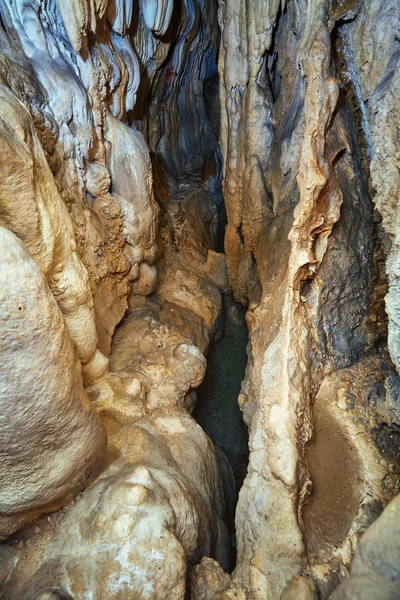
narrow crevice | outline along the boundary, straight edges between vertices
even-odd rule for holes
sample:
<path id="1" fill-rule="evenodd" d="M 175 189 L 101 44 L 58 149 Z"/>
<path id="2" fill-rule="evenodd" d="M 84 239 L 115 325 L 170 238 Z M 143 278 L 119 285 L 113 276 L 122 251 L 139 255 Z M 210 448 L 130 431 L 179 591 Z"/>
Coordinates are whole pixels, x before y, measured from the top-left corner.
<path id="1" fill-rule="evenodd" d="M 245 308 L 234 302 L 231 296 L 224 296 L 224 321 L 223 334 L 220 339 L 213 342 L 207 356 L 207 369 L 205 378 L 198 390 L 198 397 L 193 416 L 217 447 L 228 459 L 235 481 L 235 491 L 234 498 L 227 497 L 226 523 L 230 532 L 232 545 L 232 569 L 235 565 L 235 556 L 236 552 L 234 516 L 238 494 L 246 476 L 249 455 L 247 427 L 243 419 L 243 415 L 238 403 L 238 398 L 247 363 L 246 347 L 248 339 L 248 333 L 245 318 Z"/>

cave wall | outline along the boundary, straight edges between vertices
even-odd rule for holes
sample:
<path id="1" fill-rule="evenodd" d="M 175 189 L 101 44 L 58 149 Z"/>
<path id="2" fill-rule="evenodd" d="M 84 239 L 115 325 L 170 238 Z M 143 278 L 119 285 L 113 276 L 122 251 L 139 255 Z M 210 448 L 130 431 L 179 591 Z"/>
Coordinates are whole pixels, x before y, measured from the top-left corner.
<path id="1" fill-rule="evenodd" d="M 158 253 L 156 238 L 158 209 L 154 199 L 149 150 L 143 136 L 126 125 L 126 114 L 134 105 L 140 76 L 138 59 L 125 32 L 132 18 L 132 7 L 129 3 L 109 8 L 101 3 L 97 6 L 81 3 L 25 3 L 3 2 L 0 7 L 1 27 L 1 184 L 0 222 L 5 246 L 7 229 L 19 237 L 47 281 L 44 285 L 37 274 L 32 279 L 32 286 L 41 288 L 43 314 L 36 325 L 32 305 L 25 311 L 24 297 L 6 316 L 16 340 L 8 361 L 2 361 L 2 401 L 5 407 L 11 405 L 9 431 L 14 436 L 20 419 L 12 407 L 14 397 L 24 414 L 33 418 L 24 428 L 27 446 L 43 442 L 48 449 L 60 448 L 59 459 L 68 465 L 67 470 L 56 471 L 43 494 L 39 486 L 29 480 L 26 485 L 33 488 L 26 508 L 6 500 L 1 510 L 6 524 L 2 536 L 18 528 L 20 521 L 9 516 L 29 507 L 35 516 L 60 498 L 60 485 L 64 491 L 63 504 L 99 472 L 94 467 L 105 451 L 105 432 L 98 423 L 101 436 L 85 424 L 84 406 L 89 404 L 81 384 L 90 385 L 107 373 L 112 333 L 126 311 L 130 283 L 140 281 L 139 293 L 148 293 L 155 288 L 156 271 L 153 265 Z M 78 427 L 87 428 L 87 443 L 83 436 L 81 454 L 86 442 L 91 449 L 82 475 L 69 473 L 79 465 L 67 459 L 68 439 L 56 414 L 46 413 L 46 405 L 71 403 L 71 390 L 76 386 Z M 24 483 L 24 472 L 4 438 L 2 476 L 5 499 L 14 472 L 17 491 Z M 33 345 L 33 356 L 24 339 L 37 333 L 38 339 Z M 24 268 L 15 251 L 12 255 L 15 273 Z M 72 339 L 82 367 L 76 366 L 72 349 L 66 350 Z M 14 294 L 11 280 L 3 289 L 4 297 Z M 148 10 L 145 17 L 156 30 L 159 25 L 152 23 L 155 11 Z M 2 338 L 2 354 L 8 354 L 8 341 L 6 333 Z M 61 311 L 67 331 L 58 324 L 57 309 Z M 50 342 L 49 357 L 37 344 L 41 338 L 45 348 Z M 49 289 L 58 305 L 56 310 L 47 298 Z M 51 466 L 41 466 L 43 481 Z M 47 425 L 54 434 L 55 439 L 48 439 Z M 35 385 L 29 385 L 30 378 L 39 378 Z M 14 360 L 22 374 L 14 373 Z M 60 337 L 58 342 L 52 339 L 51 331 Z M 165 4 L 167 22 L 171 12 Z M 36 478 L 33 466 L 29 478 Z M 1 259 L 7 265 L 7 253 Z M 14 376 L 20 383 L 13 386 Z M 30 397 L 24 409 L 27 393 Z"/>
<path id="2" fill-rule="evenodd" d="M 235 298 L 249 304 L 247 317 L 250 335 L 249 364 L 239 400 L 250 428 L 250 463 L 237 508 L 238 562 L 233 579 L 245 587 L 252 598 L 278 598 L 283 590 L 295 597 L 314 597 L 313 583 L 297 579 L 297 573 L 312 573 L 322 597 L 327 597 L 346 572 L 357 537 L 365 527 L 366 516 L 376 504 L 384 506 L 397 490 L 397 476 L 389 477 L 387 469 L 398 472 L 395 453 L 389 457 L 375 436 L 381 425 L 377 405 L 393 404 L 392 386 L 397 385 L 396 318 L 393 266 L 397 255 L 395 237 L 399 176 L 396 154 L 398 127 L 398 7 L 393 3 L 275 2 L 251 3 L 228 1 L 220 3 L 221 49 L 219 64 L 221 83 L 221 146 L 224 159 L 223 189 L 228 222 L 225 234 L 226 261 Z M 390 205 L 391 227 L 386 221 L 385 210 Z M 382 420 L 387 423 L 398 421 L 398 416 Z M 385 292 L 387 315 L 383 311 Z"/>
<path id="3" fill-rule="evenodd" d="M 47 275 L 54 287 L 57 276 L 52 273 L 70 250 L 64 248 L 73 229 L 80 265 L 71 265 L 69 279 L 54 290 L 64 314 L 73 312 L 68 304 L 90 305 L 91 317 L 82 318 L 79 327 L 90 345 L 82 356 L 85 364 L 97 345 L 102 354 L 109 355 L 111 337 L 127 306 L 128 283 L 138 279 L 142 262 L 151 266 L 157 257 L 156 234 L 157 207 L 154 201 L 149 153 L 142 135 L 126 125 L 126 114 L 134 107 L 140 78 L 139 59 L 126 32 L 132 20 L 132 2 L 109 7 L 103 2 L 93 6 L 89 3 L 8 3 L 1 4 L 2 34 L 2 79 L 4 103 L 10 106 L 23 104 L 29 111 L 3 110 L 3 144 L 10 144 L 2 151 L 3 170 L 11 175 L 2 182 L 2 222 L 22 239 Z M 11 163 L 10 154 L 17 153 L 6 134 L 21 130 L 20 136 L 28 147 L 19 149 L 21 166 Z M 11 181 L 13 172 L 26 168 L 24 191 Z M 143 23 L 139 47 L 145 52 L 152 31 Z M 166 3 L 165 7 L 164 28 L 168 26 L 172 3 Z M 150 8 L 146 17 L 155 32 L 160 25 L 152 23 L 153 14 Z M 80 289 L 72 291 L 72 281 L 80 279 Z M 62 298 L 62 289 L 67 290 L 74 298 Z M 32 131 L 32 140 L 28 140 L 29 132 L 21 133 L 25 129 Z M 50 214 L 63 210 L 63 217 Z M 10 205 L 16 190 L 18 200 Z M 40 230 L 43 234 L 42 247 L 39 242 Z M 60 268 L 61 278 L 67 269 Z M 95 327 L 97 332 L 82 328 Z M 151 52 L 157 54 L 157 45 Z M 136 161 L 129 160 L 134 154 Z"/>
<path id="4" fill-rule="evenodd" d="M 211 99 L 218 99 L 216 56 L 218 40 L 216 3 L 129 2 L 1 3 L 2 176 L 0 197 L 2 308 L 0 399 L 4 422 L 0 444 L 0 539 L 0 581 L 2 598 L 120 598 L 132 593 L 138 598 L 183 598 L 188 570 L 204 556 L 213 556 L 227 570 L 230 563 L 230 540 L 224 520 L 226 505 L 224 490 L 234 487 L 230 466 L 190 415 L 206 366 L 204 355 L 221 322 L 221 292 L 229 289 L 224 255 L 216 251 L 221 200 L 218 125 Z M 199 115 L 204 122 L 203 131 L 192 128 Z M 145 106 L 155 103 L 153 118 Z M 182 118 L 187 127 L 177 127 Z"/>
<path id="5" fill-rule="evenodd" d="M 72 1 L 0 0 L 0 155 L 1 337 L 0 401 L 6 425 L 0 438 L 0 537 L 8 540 L 0 545 L 0 597 L 8 600 L 56 598 L 167 598 L 276 600 L 328 598 L 347 575 L 359 538 L 399 490 L 399 427 L 397 234 L 399 175 L 398 154 L 399 81 L 398 72 L 398 8 L 395 1 L 335 2 L 212 0 Z M 222 296 L 230 293 L 247 307 L 248 365 L 239 400 L 250 433 L 248 474 L 239 495 L 236 514 L 237 566 L 230 576 L 230 542 L 223 516 L 233 509 L 223 491 L 233 486 L 229 465 L 191 416 L 205 371 L 208 345 L 221 332 Z M 350 579 L 334 594 L 361 594 L 371 573 L 356 557 Z M 379 563 L 379 577 L 399 579 Z M 397 515 L 392 503 L 384 513 L 392 523 Z M 398 593 L 397 582 L 386 585 L 390 593 Z"/>

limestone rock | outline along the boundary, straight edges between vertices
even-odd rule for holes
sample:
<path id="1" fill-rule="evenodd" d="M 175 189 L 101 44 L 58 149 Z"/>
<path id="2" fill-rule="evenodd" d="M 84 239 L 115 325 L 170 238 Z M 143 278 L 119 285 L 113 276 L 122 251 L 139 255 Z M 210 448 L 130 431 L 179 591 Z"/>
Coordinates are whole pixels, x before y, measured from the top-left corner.
<path id="1" fill-rule="evenodd" d="M 121 2 L 113 8 L 102 2 L 95 5 L 85 2 L 54 2 L 39 10 L 32 6 L 27 17 L 25 3 L 15 4 L 5 0 L 0 6 L 2 22 L 6 30 L 16 32 L 12 41 L 2 28 L 0 62 L 1 79 L 4 85 L 3 112 L 6 122 L 10 122 L 12 108 L 26 136 L 26 148 L 21 143 L 13 127 L 3 134 L 3 143 L 16 149 L 14 160 L 8 160 L 10 152 L 4 152 L 4 161 L 22 173 L 12 183 L 19 196 L 18 208 L 6 215 L 4 223 L 22 238 L 47 275 L 51 288 L 55 287 L 84 364 L 93 357 L 98 341 L 98 350 L 107 356 L 110 350 L 112 333 L 126 310 L 129 282 L 138 277 L 142 260 L 152 265 L 157 255 L 155 239 L 157 207 L 154 201 L 148 147 L 141 134 L 121 122 L 135 105 L 140 78 L 139 58 L 125 33 L 133 18 L 133 2 Z M 42 228 L 41 233 L 49 231 L 40 248 L 36 229 L 45 217 L 37 212 L 43 201 L 48 228 Z M 167 27 L 171 16 L 171 1 L 156 18 L 162 19 L 155 28 Z M 101 20 L 111 41 L 107 43 L 93 39 Z M 10 211 L 9 194 L 10 176 L 4 179 L 4 201 Z M 140 293 L 149 293 L 154 286 L 153 272 L 151 286 L 141 284 Z M 33 173 L 28 173 L 22 161 L 33 162 Z M 143 56 L 145 63 L 152 61 L 152 56 Z M 18 102 L 7 88 L 11 88 Z"/>
<path id="2" fill-rule="evenodd" d="M 209 250 L 208 252 L 206 264 L 204 266 L 204 271 L 207 276 L 215 283 L 222 293 L 228 294 L 230 291 L 230 287 L 228 275 L 226 265 L 226 259 L 225 254 L 219 253 Z"/>
<path id="3" fill-rule="evenodd" d="M 25 399 L 28 386 L 52 426 L 44 431 L 45 419 L 15 424 L 16 412 L 7 412 L 7 458 L 13 446 L 29 472 L 25 491 L 33 490 L 26 516 L 16 490 L 11 501 L 18 509 L 4 519 L 6 533 L 56 504 L 59 491 L 65 502 L 89 482 L 84 461 L 87 453 L 94 477 L 98 475 L 97 455 L 105 445 L 104 430 L 88 405 L 80 377 L 109 434 L 108 469 L 67 507 L 18 533 L 0 548 L 0 581 L 4 598 L 94 597 L 183 598 L 274 600 L 286 598 L 329 598 L 346 575 L 361 535 L 399 490 L 399 369 L 398 118 L 399 97 L 398 8 L 396 0 L 253 1 L 173 0 L 57 0 L 40 4 L 31 0 L 0 0 L 0 142 L 1 148 L 0 223 L 18 236 L 34 259 L 20 255 L 4 289 L 14 285 L 29 303 L 36 284 L 39 328 L 32 327 L 17 358 L 4 347 L 7 381 L 0 391 L 10 392 Z M 236 511 L 237 565 L 230 575 L 223 494 L 232 498 L 231 469 L 191 417 L 211 340 L 222 333 L 222 299 L 231 291 L 247 308 L 249 360 L 239 400 L 249 431 L 250 463 Z M 375 544 L 381 557 L 392 556 L 385 527 L 375 541 L 373 525 L 360 543 L 350 578 L 337 591 L 345 597 L 398 595 L 396 584 L 372 550 Z M 51 440 L 49 460 L 37 465 L 43 455 L 15 443 L 20 426 Z M 68 348 L 51 361 L 45 360 L 56 342 Z M 36 276 L 27 281 L 13 277 L 29 267 Z M 39 496 L 50 495 L 48 505 L 36 505 L 34 486 Z M 66 474 L 50 468 L 61 454 Z"/>
<path id="4" fill-rule="evenodd" d="M 355 540 L 373 521 L 391 498 L 396 487 L 396 464 L 394 455 L 390 456 L 390 440 L 393 433 L 382 425 L 380 409 L 372 402 L 372 392 L 388 374 L 390 361 L 388 355 L 384 363 L 381 356 L 363 358 L 354 365 L 326 377 L 322 383 L 313 407 L 313 419 L 315 427 L 314 439 L 307 449 L 306 457 L 313 483 L 313 492 L 303 510 L 304 531 L 308 542 L 308 556 L 313 575 L 321 587 L 335 579 L 335 573 L 346 571 L 339 565 L 350 565 Z"/>
<path id="5" fill-rule="evenodd" d="M 72 594 L 76 600 L 83 600 L 90 594 L 118 598 L 129 589 L 138 598 L 184 598 L 187 569 L 198 562 L 204 554 L 213 556 L 228 568 L 229 538 L 223 519 L 225 504 L 218 462 L 211 442 L 190 416 L 180 409 L 158 410 L 150 418 L 143 410 L 142 389 L 137 379 L 120 379 L 115 374 L 91 387 L 90 395 L 108 428 L 111 449 L 116 460 L 83 495 L 57 515 L 50 528 L 45 519 L 36 530 L 29 530 L 22 536 L 30 539 L 30 548 L 18 548 L 19 560 L 15 562 L 2 589 L 2 597 L 9 600 L 20 598 L 41 598 L 42 594 L 57 590 L 60 594 Z M 11 562 L 16 550 L 11 546 L 3 559 Z"/>
<path id="6" fill-rule="evenodd" d="M 186 394 L 189 390 L 198 387 L 204 377 L 206 365 L 205 358 L 190 338 L 183 333 L 174 325 L 164 321 L 165 311 L 160 311 L 155 303 L 149 305 L 145 303 L 143 307 L 131 312 L 119 329 L 114 338 L 113 347 L 111 355 L 111 368 L 113 372 L 123 375 L 130 372 L 138 373 L 139 378 L 144 378 L 144 384 L 147 388 L 146 405 L 149 410 L 171 406 L 182 405 Z"/>
<path id="7" fill-rule="evenodd" d="M 298 575 L 293 578 L 286 587 L 280 596 L 280 600 L 295 600 L 300 598 L 303 600 L 318 600 L 318 596 L 317 587 L 313 580 L 310 578 Z"/>
<path id="8" fill-rule="evenodd" d="M 338 600 L 350 598 L 358 599 L 373 600 L 380 598 L 389 600 L 399 597 L 400 589 L 400 566 L 399 521 L 400 499 L 398 495 L 386 508 L 381 515 L 366 531 L 360 541 L 355 553 L 351 569 L 350 577 L 342 583 L 332 596 L 332 600 Z"/>
<path id="9" fill-rule="evenodd" d="M 34 128 L 30 114 L 9 89 L 2 85 L 0 98 L 2 115 L 0 136 L 3 177 L 0 194 L 0 217 L 2 225 L 13 231 L 24 243 L 46 276 L 48 283 L 63 313 L 70 334 L 77 345 L 79 357 L 82 363 L 87 363 L 93 358 L 96 351 L 97 339 L 92 300 L 87 273 L 77 253 L 72 224 L 67 210 L 59 194 Z"/>
<path id="10" fill-rule="evenodd" d="M 92 408 L 83 389 L 77 353 L 64 322 L 63 317 L 40 269 L 15 235 L 1 227 L 1 267 L 0 272 L 1 286 L 1 401 L 2 427 L 0 461 L 0 536 L 5 537 L 44 512 L 56 509 L 66 503 L 98 474 L 102 467 L 107 438 L 104 427 Z"/>
<path id="11" fill-rule="evenodd" d="M 223 188 L 228 222 L 225 232 L 226 264 L 235 298 L 248 304 L 249 360 L 239 401 L 249 428 L 250 456 L 248 474 L 240 494 L 236 515 L 238 558 L 233 580 L 253 599 L 277 598 L 300 573 L 313 572 L 321 598 L 327 598 L 348 569 L 355 542 L 369 518 L 376 518 L 376 506 L 384 505 L 397 491 L 398 460 L 380 436 L 392 435 L 395 440 L 392 388 L 388 381 L 388 401 L 385 397 L 385 377 L 394 375 L 385 351 L 384 316 L 381 312 L 386 289 L 384 267 L 390 244 L 371 205 L 372 200 L 392 217 L 382 225 L 395 238 L 398 186 L 393 149 L 399 132 L 390 119 L 396 119 L 398 55 L 394 39 L 398 21 L 398 9 L 372 0 L 364 4 L 317 1 L 307 6 L 290 2 L 248 3 L 238 0 L 220 4 L 219 17 L 222 39 L 219 59 L 221 114 L 221 149 L 224 157 Z M 332 407 L 325 440 L 332 440 L 340 430 L 355 441 L 358 432 L 358 448 L 349 464 L 357 465 L 358 455 L 365 460 L 356 484 L 341 490 L 350 506 L 353 490 L 360 496 L 353 504 L 352 515 L 339 536 L 336 522 L 324 563 L 314 572 L 312 550 L 302 518 L 313 489 L 305 450 L 320 422 L 310 407 L 319 405 L 317 390 L 330 406 L 331 398 L 325 387 L 344 374 L 353 382 L 342 386 L 346 408 Z M 394 364 L 396 320 L 391 316 L 389 346 Z M 389 315 L 395 314 L 395 283 L 390 274 Z M 365 408 L 364 401 L 376 384 L 383 394 Z M 366 355 L 377 353 L 367 384 Z M 372 493 L 371 506 L 364 495 L 364 484 Z M 388 260 L 387 271 L 394 273 L 395 258 Z M 380 133 L 387 130 L 388 150 Z M 318 498 L 318 478 L 311 472 Z M 350 386 L 355 400 L 350 408 Z M 376 189 L 371 188 L 369 167 Z M 329 508 L 328 495 L 322 503 Z M 396 255 L 395 243 L 389 256 Z"/>
<path id="12" fill-rule="evenodd" d="M 369 576 L 355 576 L 342 583 L 338 591 L 332 595 L 332 600 L 394 600 L 398 598 L 400 593 L 400 585 L 396 582 L 388 581 L 381 577 L 373 574 Z"/>
<path id="13" fill-rule="evenodd" d="M 212 559 L 204 557 L 200 564 L 193 569 L 191 576 L 191 599 L 194 600 L 245 600 L 245 596 L 244 592 L 238 589 L 233 586 L 231 576 L 223 571 L 219 563 Z"/>
<path id="14" fill-rule="evenodd" d="M 383 226 L 389 236 L 391 247 L 387 262 L 387 270 L 389 281 L 389 290 L 386 299 L 386 308 L 389 318 L 389 348 L 393 362 L 399 368 L 400 333 L 398 323 L 398 285 L 397 275 L 399 260 L 398 224 L 397 220 L 400 182 L 398 149 L 400 140 L 398 128 L 400 91 L 398 54 L 395 48 L 398 24 L 400 17 L 396 1 L 385 2 L 375 1 L 363 5 L 358 18 L 345 25 L 343 33 L 343 53 L 346 57 L 347 75 L 352 79 L 361 115 L 361 124 L 366 142 L 370 163 L 372 184 L 374 188 L 373 200 L 382 217 Z"/>

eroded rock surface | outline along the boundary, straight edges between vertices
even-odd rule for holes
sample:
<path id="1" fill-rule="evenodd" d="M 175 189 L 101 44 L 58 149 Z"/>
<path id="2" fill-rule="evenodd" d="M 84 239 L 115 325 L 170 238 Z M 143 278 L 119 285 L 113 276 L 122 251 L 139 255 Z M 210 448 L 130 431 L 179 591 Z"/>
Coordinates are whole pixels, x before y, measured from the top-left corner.
<path id="1" fill-rule="evenodd" d="M 67 502 L 99 474 L 103 465 L 107 441 L 105 428 L 93 410 L 83 388 L 78 357 L 61 312 L 47 284 L 43 273 L 18 238 L 12 232 L 0 227 L 1 265 L 0 273 L 1 305 L 1 359 L 0 378 L 1 383 L 0 502 L 0 538 L 6 537 L 42 513 L 54 510 Z M 24 366 L 16 371 L 16 365 Z"/>
<path id="2" fill-rule="evenodd" d="M 132 294 L 129 311 L 115 336 L 110 358 L 111 373 L 88 389 L 89 396 L 108 430 L 111 465 L 79 499 L 57 514 L 51 526 L 39 522 L 18 536 L 18 542 L 4 548 L 4 561 L 12 561 L 14 551 L 19 555 L 2 590 L 3 598 L 41 598 L 41 594 L 56 591 L 82 600 L 92 595 L 120 598 L 129 589 L 138 598 L 184 598 L 187 571 L 205 555 L 213 556 L 225 569 L 229 568 L 230 539 L 224 520 L 225 510 L 223 476 L 212 443 L 186 410 L 192 408 L 194 390 L 204 377 L 206 362 L 202 353 L 207 347 L 212 331 L 216 329 L 222 306 L 220 292 L 206 276 L 196 274 L 189 263 L 179 258 L 179 252 L 169 251 L 169 262 L 162 265 L 164 277 L 157 294 L 148 300 Z M 173 272 L 178 276 L 179 286 L 168 284 Z M 20 537 L 23 545 L 29 541 L 29 549 L 19 550 Z M 233 481 L 228 481 L 226 487 L 234 487 Z M 169 267 L 172 271 L 170 278 L 166 274 Z M 233 477 L 227 469 L 224 476 Z"/>
<path id="3" fill-rule="evenodd" d="M 140 80 L 137 55 L 142 57 L 150 79 L 156 75 L 157 60 L 162 65 L 170 44 L 152 36 L 165 34 L 171 17 L 172 3 L 158 3 L 133 12 L 122 2 L 116 17 L 98 6 L 93 15 L 87 6 L 76 5 L 73 19 L 62 6 L 50 5 L 42 15 L 32 12 L 32 23 L 41 24 L 35 39 L 36 46 L 25 60 L 38 94 L 45 99 L 34 115 L 51 114 L 53 138 L 32 119 L 32 88 L 18 99 L 5 87 L 14 104 L 6 107 L 15 131 L 4 134 L 4 163 L 9 171 L 26 169 L 26 191 L 16 186 L 19 203 L 10 204 L 13 177 L 4 180 L 2 209 L 6 225 L 20 236 L 46 276 L 56 267 L 65 294 L 74 295 L 73 280 L 64 282 L 65 268 L 52 255 L 60 250 L 50 238 L 49 267 L 43 262 L 40 233 L 59 231 L 63 245 L 67 232 L 72 253 L 75 249 L 86 295 L 83 303 L 92 313 L 75 332 L 87 343 L 91 343 L 84 327 L 95 323 L 92 353 L 97 364 L 101 351 L 110 356 L 109 372 L 97 377 L 86 366 L 86 355 L 81 358 L 89 397 L 108 431 L 107 468 L 91 487 L 55 515 L 41 519 L 12 538 L 2 549 L 2 598 L 41 598 L 45 595 L 118 598 L 132 593 L 138 598 L 184 598 L 188 571 L 206 555 L 215 557 L 226 570 L 230 565 L 230 539 L 223 519 L 226 511 L 224 490 L 234 488 L 230 469 L 220 470 L 221 456 L 217 456 L 210 440 L 190 416 L 196 399 L 195 390 L 205 376 L 205 354 L 211 339 L 220 326 L 222 301 L 220 290 L 230 291 L 224 255 L 217 251 L 218 209 L 213 195 L 219 171 L 205 178 L 208 187 L 202 187 L 202 160 L 207 161 L 200 148 L 195 182 L 183 184 L 178 198 L 168 195 L 159 239 L 156 243 L 158 207 L 155 203 L 149 151 L 143 134 L 126 125 L 127 110 L 133 109 Z M 15 60 L 6 83 L 20 72 L 19 59 L 29 44 L 21 25 L 19 7 L 4 5 L 4 21 L 14 24 L 21 37 L 18 49 L 10 41 L 4 61 Z M 20 166 L 9 162 L 20 122 L 25 129 L 24 140 L 29 144 Z M 190 34 L 192 42 L 200 24 L 199 15 L 194 19 L 189 5 L 186 25 L 176 32 L 177 37 Z M 96 31 L 96 23 L 112 37 L 112 46 L 88 33 Z M 177 53 L 177 70 L 183 71 L 189 45 Z M 140 28 L 130 39 L 125 35 L 132 17 Z M 210 24 L 202 20 L 204 43 L 210 46 Z M 128 306 L 128 310 L 111 343 L 112 332 Z M 178 111 L 176 91 L 169 105 Z M 206 139 L 217 153 L 216 137 Z M 29 180 L 29 160 L 37 170 Z M 161 240 L 165 252 L 156 265 Z M 181 183 L 171 175 L 171 185 L 178 189 Z M 48 60 L 49 45 L 58 59 Z M 197 50 L 197 67 L 203 48 L 202 41 Z M 179 147 L 173 146 L 176 160 L 181 160 Z M 28 386 L 25 380 L 19 394 L 23 398 Z M 71 415 L 68 425 L 80 433 Z M 77 466 L 73 473 L 80 482 L 81 472 Z M 82 453 L 89 452 L 82 439 Z M 11 532 L 25 523 L 16 522 Z M 51 288 L 58 301 L 57 288 Z M 65 494 L 64 504 L 72 497 Z M 48 144 L 41 148 L 48 134 Z M 46 372 L 42 385 L 47 386 Z"/>
<path id="4" fill-rule="evenodd" d="M 154 200 L 148 147 L 141 134 L 132 130 L 124 123 L 127 112 L 134 107 L 140 79 L 138 55 L 125 33 L 133 17 L 132 4 L 123 2 L 114 10 L 101 3 L 97 8 L 78 2 L 53 2 L 42 7 L 4 1 L 0 7 L 2 22 L 0 69 L 3 85 L 4 118 L 3 159 L 7 176 L 2 183 L 2 222 L 23 240 L 50 278 L 50 285 L 60 297 L 73 335 L 80 338 L 78 345 L 84 363 L 94 356 L 96 343 L 103 354 L 109 355 L 112 332 L 125 312 L 129 282 L 140 277 L 141 263 L 152 264 L 157 257 L 156 234 L 157 207 Z M 65 246 L 72 234 L 77 252 L 86 269 L 77 276 L 77 266 L 70 265 L 76 255 Z M 91 311 L 74 326 L 73 313 Z M 89 37 L 98 26 L 102 33 L 98 39 Z M 19 177 L 12 179 L 13 169 L 18 169 Z M 9 203 L 16 191 L 17 202 Z M 10 87 L 19 100 L 13 99 Z"/>
<path id="5" fill-rule="evenodd" d="M 400 496 L 397 496 L 385 509 L 382 514 L 364 534 L 356 550 L 353 560 L 349 579 L 343 582 L 332 596 L 332 600 L 338 600 L 350 598 L 357 600 L 363 598 L 368 600 L 379 599 L 393 599 L 398 597 L 400 592 L 400 569 L 399 518 Z"/>
<path id="6" fill-rule="evenodd" d="M 400 14 L 394 4 L 313 1 L 309 3 L 247 3 L 235 0 L 220 4 L 219 20 L 222 32 L 219 66 L 221 81 L 221 142 L 224 161 L 224 194 L 228 223 L 225 233 L 226 263 L 236 299 L 249 303 L 247 318 L 250 336 L 249 361 L 239 400 L 250 432 L 250 458 L 248 475 L 240 494 L 236 518 L 239 560 L 232 579 L 253 599 L 277 598 L 304 572 L 316 579 L 321 597 L 327 598 L 348 569 L 358 535 L 398 490 L 398 462 L 387 464 L 387 448 L 397 436 L 386 407 L 392 403 L 384 388 L 394 373 L 387 354 L 386 317 L 382 309 L 387 286 L 383 256 L 395 256 L 395 247 L 384 231 L 389 228 L 373 208 L 391 204 L 391 224 L 396 229 L 398 189 L 396 159 L 390 149 L 398 143 L 398 131 L 387 114 L 396 119 L 399 94 L 393 78 L 398 71 L 397 33 Z M 394 363 L 395 323 L 389 325 L 389 349 Z M 384 152 L 382 133 L 377 139 L 378 123 L 384 124 L 388 150 Z M 350 378 L 337 397 L 333 380 Z M 390 276 L 394 258 L 387 259 L 390 289 L 395 289 Z M 387 296 L 389 322 L 395 307 Z M 381 418 L 367 400 L 376 397 L 372 404 L 380 406 Z M 308 454 L 306 449 L 315 434 L 315 439 Z M 371 17 L 382 11 L 382 20 Z"/>
<path id="7" fill-rule="evenodd" d="M 7 599 L 167 598 L 273 600 L 360 597 L 397 597 L 397 548 L 387 542 L 398 505 L 395 500 L 371 526 L 399 489 L 398 224 L 399 11 L 396 1 L 336 2 L 331 0 L 248 2 L 241 0 L 173 0 L 67 1 L 0 0 L 0 164 L 1 319 L 2 429 L 0 439 L 0 536 L 12 536 L 0 546 L 0 597 Z M 191 416 L 211 340 L 222 335 L 222 296 L 232 293 L 247 309 L 248 361 L 239 401 L 249 432 L 249 467 L 236 510 L 237 566 L 230 575 L 229 538 L 223 518 L 232 513 L 232 470 Z M 69 503 L 50 516 L 39 516 Z"/>

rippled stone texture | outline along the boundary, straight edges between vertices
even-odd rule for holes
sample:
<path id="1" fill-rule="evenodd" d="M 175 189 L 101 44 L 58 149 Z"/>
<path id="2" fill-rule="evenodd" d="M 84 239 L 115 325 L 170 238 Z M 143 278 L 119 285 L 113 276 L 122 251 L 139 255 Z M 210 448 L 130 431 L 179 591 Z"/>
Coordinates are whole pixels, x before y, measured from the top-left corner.
<path id="1" fill-rule="evenodd" d="M 105 430 L 86 402 L 81 376 L 109 434 L 107 467 L 94 484 L 65 508 L 16 534 L 1 547 L 0 580 L 6 597 L 122 597 L 131 592 L 138 598 L 184 597 L 187 579 L 194 597 L 263 599 L 328 598 L 347 574 L 358 539 L 399 489 L 398 262 L 398 7 L 396 1 L 273 0 L 262 2 L 195 0 L 50 1 L 0 0 L 0 143 L 1 147 L 0 224 L 20 239 L 15 274 L 32 268 L 32 278 L 6 278 L 4 290 L 14 286 L 26 301 L 38 297 L 37 327 L 29 325 L 17 361 L 7 347 L 8 328 L 23 324 L 19 313 L 3 323 L 1 360 L 7 375 L 1 382 L 8 436 L 0 457 L 18 473 L 28 468 L 30 477 L 2 478 L 8 491 L 4 536 L 44 511 L 57 508 L 98 474 L 105 444 Z M 230 292 L 248 308 L 249 358 L 239 400 L 250 433 L 248 473 L 240 493 L 236 517 L 238 563 L 231 576 L 223 572 L 229 565 L 223 492 L 233 487 L 226 461 L 191 418 L 210 340 L 221 333 L 221 295 Z M 16 406 L 43 407 L 40 419 L 21 420 Z M 15 443 L 20 428 L 29 432 L 27 448 Z M 56 360 L 48 360 L 54 343 L 64 345 Z M 359 589 L 365 589 L 369 573 L 358 573 Z M 30 497 L 21 507 L 21 486 Z M 397 584 L 381 584 L 390 595 Z M 347 589 L 359 594 L 351 577 Z M 14 302 L 6 291 L 3 306 Z"/>
<path id="2" fill-rule="evenodd" d="M 0 402 L 1 406 L 0 475 L 0 538 L 4 538 L 41 514 L 58 508 L 67 502 L 98 475 L 103 466 L 107 441 L 105 428 L 93 410 L 83 388 L 77 351 L 70 337 L 61 312 L 39 267 L 16 236 L 4 228 L 0 228 L 1 264 L 0 274 L 1 328 Z"/>

